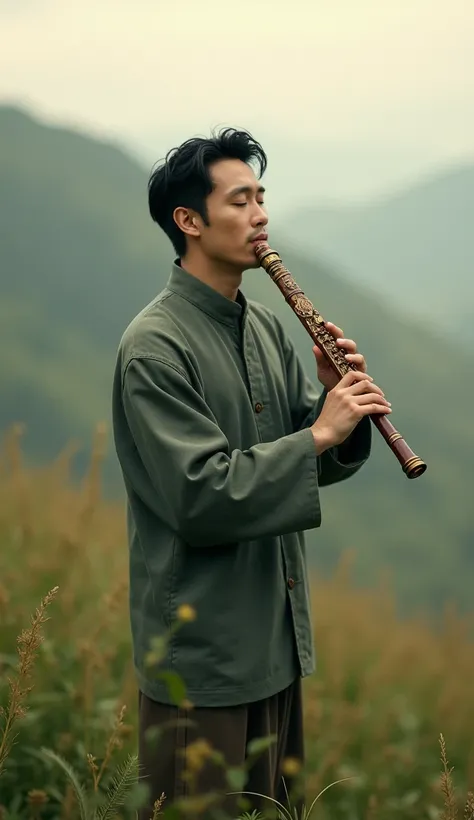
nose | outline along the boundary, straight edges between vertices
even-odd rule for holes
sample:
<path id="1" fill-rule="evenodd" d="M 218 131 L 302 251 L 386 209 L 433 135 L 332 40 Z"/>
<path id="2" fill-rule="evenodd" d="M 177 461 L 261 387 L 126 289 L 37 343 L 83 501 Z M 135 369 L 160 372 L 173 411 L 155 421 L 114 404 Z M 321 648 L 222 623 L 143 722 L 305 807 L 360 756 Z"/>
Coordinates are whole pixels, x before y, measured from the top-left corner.
<path id="1" fill-rule="evenodd" d="M 255 208 L 253 216 L 252 223 L 255 227 L 261 225 L 268 225 L 268 215 L 264 207 L 260 203 L 256 202 L 255 204 Z"/>

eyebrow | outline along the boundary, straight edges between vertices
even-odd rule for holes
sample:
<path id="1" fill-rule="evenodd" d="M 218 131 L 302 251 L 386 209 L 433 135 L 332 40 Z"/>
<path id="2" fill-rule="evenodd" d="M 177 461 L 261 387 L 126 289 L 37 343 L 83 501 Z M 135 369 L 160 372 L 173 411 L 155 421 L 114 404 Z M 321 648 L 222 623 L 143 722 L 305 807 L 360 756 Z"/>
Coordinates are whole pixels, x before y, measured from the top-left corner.
<path id="1" fill-rule="evenodd" d="M 239 194 L 244 193 L 252 193 L 254 189 L 249 185 L 243 185 L 245 186 L 240 186 L 233 189 L 228 193 L 229 199 Z M 257 193 L 265 193 L 265 188 L 261 185 L 257 188 Z"/>

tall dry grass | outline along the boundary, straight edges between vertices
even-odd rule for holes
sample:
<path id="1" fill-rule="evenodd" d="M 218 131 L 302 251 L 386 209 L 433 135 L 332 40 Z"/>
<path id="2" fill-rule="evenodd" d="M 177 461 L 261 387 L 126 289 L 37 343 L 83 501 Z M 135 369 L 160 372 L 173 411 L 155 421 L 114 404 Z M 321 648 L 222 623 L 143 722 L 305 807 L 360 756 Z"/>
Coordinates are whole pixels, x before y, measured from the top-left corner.
<path id="1" fill-rule="evenodd" d="M 24 469 L 20 428 L 14 428 L 6 438 L 0 465 L 0 700 L 0 814 L 3 820 L 38 818 L 64 820 L 78 816 L 77 797 L 64 769 L 37 752 L 45 746 L 68 762 L 92 794 L 106 794 L 114 767 L 126 766 L 136 748 L 136 686 L 132 667 L 128 613 L 128 558 L 123 504 L 105 503 L 101 495 L 100 468 L 106 442 L 103 428 L 97 431 L 89 474 L 78 489 L 70 480 L 71 447 L 45 468 Z M 386 584 L 367 592 L 352 585 L 349 553 L 332 580 L 313 579 L 312 585 L 318 665 L 317 674 L 305 682 L 307 755 L 306 779 L 309 802 L 330 783 L 344 780 L 323 793 L 311 816 L 325 820 L 416 818 L 474 819 L 474 797 L 468 795 L 468 784 L 474 782 L 474 648 L 471 641 L 472 623 L 447 610 L 442 631 L 434 632 L 421 619 L 403 623 L 396 618 L 393 596 Z M 133 816 L 133 800 L 120 809 L 123 817 Z"/>

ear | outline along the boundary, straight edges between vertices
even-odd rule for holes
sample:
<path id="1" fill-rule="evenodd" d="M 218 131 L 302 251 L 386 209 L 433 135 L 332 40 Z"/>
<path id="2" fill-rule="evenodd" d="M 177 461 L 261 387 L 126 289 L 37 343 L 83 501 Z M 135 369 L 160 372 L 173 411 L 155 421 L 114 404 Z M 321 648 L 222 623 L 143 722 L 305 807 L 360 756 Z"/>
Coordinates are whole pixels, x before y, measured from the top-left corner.
<path id="1" fill-rule="evenodd" d="M 199 226 L 199 219 L 191 210 L 183 207 L 179 207 L 174 210 L 173 215 L 174 220 L 178 226 L 186 235 L 194 237 L 200 236 L 201 232 Z"/>

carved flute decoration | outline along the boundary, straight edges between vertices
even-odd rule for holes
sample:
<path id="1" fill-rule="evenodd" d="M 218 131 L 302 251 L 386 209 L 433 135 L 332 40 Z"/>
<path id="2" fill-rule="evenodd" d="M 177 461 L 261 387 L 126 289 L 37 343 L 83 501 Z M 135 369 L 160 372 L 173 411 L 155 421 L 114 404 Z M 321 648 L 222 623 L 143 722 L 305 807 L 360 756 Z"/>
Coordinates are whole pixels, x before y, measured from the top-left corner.
<path id="1" fill-rule="evenodd" d="M 262 268 L 266 271 L 278 287 L 288 303 L 313 340 L 341 379 L 350 370 L 356 370 L 356 366 L 345 359 L 345 352 L 336 346 L 334 336 L 326 329 L 324 319 L 294 280 L 291 274 L 283 264 L 278 252 L 270 248 L 266 242 L 259 242 L 254 249 Z M 401 465 L 405 474 L 411 479 L 421 476 L 425 471 L 427 466 L 410 448 L 402 436 L 393 425 L 386 416 L 374 414 L 369 417 L 383 437 Z"/>

